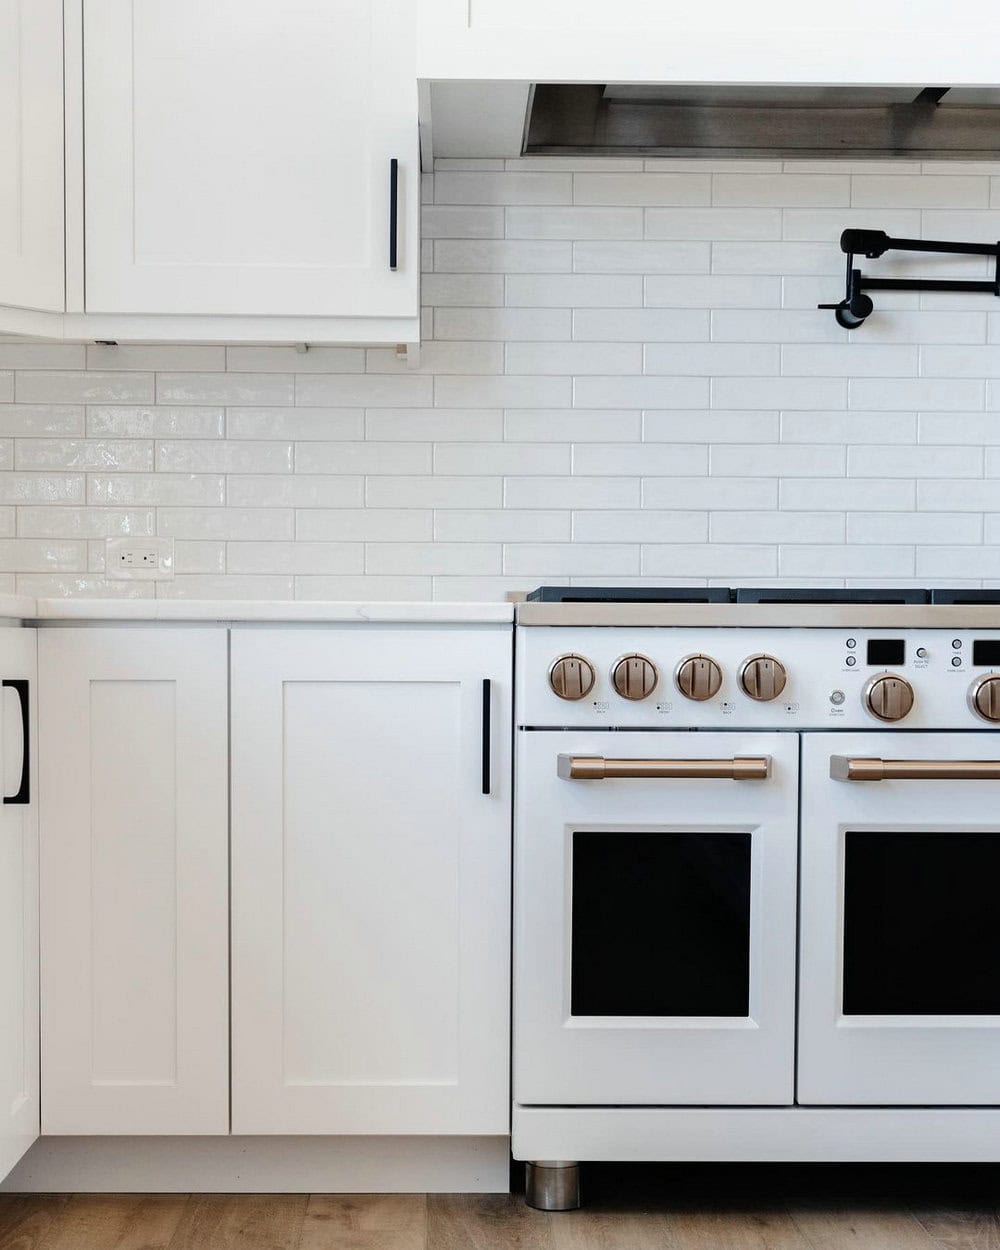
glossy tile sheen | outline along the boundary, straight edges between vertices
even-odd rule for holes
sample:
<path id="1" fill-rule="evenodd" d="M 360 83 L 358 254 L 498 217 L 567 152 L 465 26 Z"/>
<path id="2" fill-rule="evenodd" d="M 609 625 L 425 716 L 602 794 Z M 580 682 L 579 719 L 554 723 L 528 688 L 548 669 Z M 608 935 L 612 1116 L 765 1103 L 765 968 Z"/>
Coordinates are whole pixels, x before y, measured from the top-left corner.
<path id="1" fill-rule="evenodd" d="M 0 588 L 47 596 L 493 599 L 543 580 L 738 581 L 753 577 L 848 583 L 876 579 L 987 582 L 1000 578 L 1000 315 L 981 294 L 879 294 L 870 322 L 849 334 L 815 304 L 838 298 L 842 284 L 841 229 L 868 225 L 896 235 L 994 240 L 1000 232 L 1000 167 L 996 163 L 667 161 L 528 158 L 444 162 L 423 180 L 424 341 L 418 359 L 406 360 L 391 348 L 157 344 L 116 346 L 0 342 Z M 163 534 L 176 542 L 177 577 L 161 584 L 105 582 L 101 568 L 106 535 Z M 986 273 L 982 260 L 891 255 L 865 266 L 889 274 Z"/>

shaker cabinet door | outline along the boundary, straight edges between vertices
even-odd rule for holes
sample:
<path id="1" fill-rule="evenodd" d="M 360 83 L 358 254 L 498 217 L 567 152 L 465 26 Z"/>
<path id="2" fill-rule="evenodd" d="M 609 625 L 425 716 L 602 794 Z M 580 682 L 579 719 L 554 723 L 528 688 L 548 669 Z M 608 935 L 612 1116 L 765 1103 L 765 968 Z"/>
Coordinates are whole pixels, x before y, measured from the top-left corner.
<path id="1" fill-rule="evenodd" d="M 35 776 L 35 704 L 36 642 L 34 629 L 0 628 L 0 775 L 3 800 L 0 806 L 0 1180 L 6 1175 L 39 1135 L 38 874 L 37 780 Z"/>
<path id="2" fill-rule="evenodd" d="M 62 311 L 65 306 L 64 253 L 63 50 L 63 0 L 0 0 L 0 165 L 0 304 L 41 311 Z"/>
<path id="3" fill-rule="evenodd" d="M 416 316 L 418 309 L 418 228 L 419 178 L 412 0 L 84 0 L 86 211 L 86 306 L 88 313 L 290 315 L 372 317 Z M 398 162 L 394 213 L 389 163 Z M 391 267 L 390 238 L 395 220 L 395 268 Z"/>
<path id="4" fill-rule="evenodd" d="M 228 1130 L 227 638 L 222 628 L 77 628 L 42 629 L 39 643 L 42 817 L 42 1037 L 43 1131 L 47 1134 L 225 1134 Z"/>
<path id="5" fill-rule="evenodd" d="M 503 1134 L 509 1131 L 510 698 L 512 637 L 509 627 L 401 627 L 366 625 L 299 629 L 238 628 L 232 634 L 233 1131 L 244 1134 Z"/>

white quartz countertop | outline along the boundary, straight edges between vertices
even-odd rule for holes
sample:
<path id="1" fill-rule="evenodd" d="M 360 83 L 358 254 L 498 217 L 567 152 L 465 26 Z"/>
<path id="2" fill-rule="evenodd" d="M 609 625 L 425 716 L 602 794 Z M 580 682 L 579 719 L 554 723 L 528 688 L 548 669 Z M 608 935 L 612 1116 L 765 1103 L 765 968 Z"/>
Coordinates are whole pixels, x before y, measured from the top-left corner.
<path id="1" fill-rule="evenodd" d="M 403 623 L 423 624 L 480 623 L 512 623 L 514 605 L 503 603 L 300 601 L 105 599 L 32 599 L 13 596 L 0 596 L 0 617 L 45 621 L 149 621 L 202 622 Z"/>

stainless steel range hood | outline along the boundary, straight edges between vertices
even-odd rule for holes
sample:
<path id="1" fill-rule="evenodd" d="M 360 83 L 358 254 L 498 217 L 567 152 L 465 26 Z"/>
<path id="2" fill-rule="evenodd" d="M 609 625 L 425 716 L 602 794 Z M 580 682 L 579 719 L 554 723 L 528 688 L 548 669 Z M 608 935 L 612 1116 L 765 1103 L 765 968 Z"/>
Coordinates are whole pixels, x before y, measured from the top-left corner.
<path id="1" fill-rule="evenodd" d="M 1000 88 L 894 87 L 773 87 L 537 84 L 533 89 L 523 151 L 529 154 L 612 156 L 819 158 L 1000 159 Z"/>

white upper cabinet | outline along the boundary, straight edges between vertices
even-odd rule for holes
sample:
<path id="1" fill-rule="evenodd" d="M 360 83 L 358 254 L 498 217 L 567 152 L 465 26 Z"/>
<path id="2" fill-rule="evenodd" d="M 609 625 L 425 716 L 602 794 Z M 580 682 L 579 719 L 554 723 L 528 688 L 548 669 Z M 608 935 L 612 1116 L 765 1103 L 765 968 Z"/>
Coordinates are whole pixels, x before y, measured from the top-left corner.
<path id="1" fill-rule="evenodd" d="M 39 1135 L 39 1028 L 38 837 L 34 748 L 36 644 L 34 629 L 0 628 L 0 775 L 3 799 L 0 805 L 0 1180 L 6 1175 Z"/>
<path id="2" fill-rule="evenodd" d="M 59 628 L 40 630 L 40 768 L 42 793 L 42 1037 L 43 1129 L 46 1134 L 225 1134 L 228 1130 L 228 801 L 227 640 L 224 628 Z"/>
<path id="3" fill-rule="evenodd" d="M 503 1135 L 509 1131 L 510 792 L 511 627 L 363 627 L 312 629 L 239 628 L 232 635 L 233 1132 L 243 1134 L 430 1134 Z"/>
<path id="4" fill-rule="evenodd" d="M 62 311 L 65 305 L 64 259 L 63 68 L 63 0 L 0 0 L 0 161 L 0 304 L 31 310 Z"/>
<path id="5" fill-rule="evenodd" d="M 413 0 L 84 0 L 84 88 L 86 215 L 86 309 L 88 313 L 370 318 L 415 316 L 418 310 L 418 170 Z M 399 162 L 394 215 L 389 164 Z M 394 220 L 397 240 L 394 269 L 390 254 Z"/>

